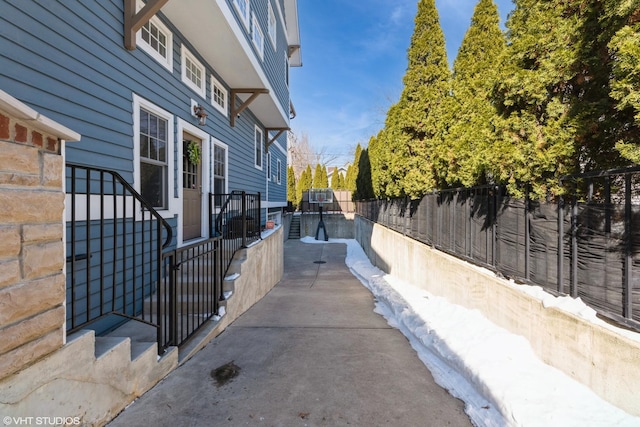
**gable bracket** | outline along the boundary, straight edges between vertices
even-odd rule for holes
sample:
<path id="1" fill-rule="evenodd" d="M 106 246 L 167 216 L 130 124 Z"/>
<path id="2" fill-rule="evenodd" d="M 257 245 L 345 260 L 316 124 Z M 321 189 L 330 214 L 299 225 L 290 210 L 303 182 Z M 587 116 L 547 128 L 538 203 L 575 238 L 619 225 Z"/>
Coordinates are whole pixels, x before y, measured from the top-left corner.
<path id="1" fill-rule="evenodd" d="M 266 152 L 268 152 L 271 144 L 286 131 L 288 131 L 291 129 L 288 127 L 284 127 L 282 128 L 265 128 L 266 134 L 267 132 Z M 277 132 L 274 137 L 270 138 L 269 137 L 269 132 L 272 131 L 277 131 Z"/>
<path id="2" fill-rule="evenodd" d="M 142 9 L 136 13 L 136 0 L 124 0 L 124 45 L 129 50 L 134 50 L 136 47 L 136 33 L 170 0 L 148 0 Z"/>
<path id="3" fill-rule="evenodd" d="M 235 122 L 235 118 L 243 111 L 261 94 L 268 94 L 269 90 L 265 88 L 248 88 L 244 89 L 231 89 L 231 97 L 230 95 L 231 106 L 230 104 L 231 109 L 230 126 L 234 128 Z M 236 95 L 241 93 L 244 94 L 251 94 L 248 99 L 243 102 L 236 108 Z"/>

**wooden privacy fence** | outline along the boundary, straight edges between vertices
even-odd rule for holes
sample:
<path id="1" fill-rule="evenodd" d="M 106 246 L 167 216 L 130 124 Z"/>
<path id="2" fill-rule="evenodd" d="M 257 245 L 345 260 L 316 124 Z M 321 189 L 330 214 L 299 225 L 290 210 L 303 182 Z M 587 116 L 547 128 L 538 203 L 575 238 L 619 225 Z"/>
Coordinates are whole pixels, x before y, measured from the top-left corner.
<path id="1" fill-rule="evenodd" d="M 504 187 L 488 186 L 438 191 L 425 196 L 419 200 L 397 199 L 356 201 L 356 213 L 364 217 L 452 255 L 489 268 L 505 276 L 525 283 L 538 285 L 555 295 L 569 295 L 580 298 L 599 313 L 622 324 L 640 330 L 640 168 L 630 168 L 563 177 L 561 181 L 566 191 L 564 196 L 543 201 L 512 198 Z"/>

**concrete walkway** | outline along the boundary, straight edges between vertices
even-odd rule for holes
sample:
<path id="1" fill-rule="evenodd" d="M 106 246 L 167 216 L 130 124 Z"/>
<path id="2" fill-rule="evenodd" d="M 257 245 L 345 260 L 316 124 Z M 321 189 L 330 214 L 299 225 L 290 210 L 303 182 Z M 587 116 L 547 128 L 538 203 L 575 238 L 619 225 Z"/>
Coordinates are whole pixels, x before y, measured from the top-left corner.
<path id="1" fill-rule="evenodd" d="M 285 269 L 283 279 L 269 294 L 237 320 L 200 352 L 120 414 L 110 426 L 354 426 L 470 426 L 470 421 L 463 411 L 464 405 L 437 385 L 402 333 L 389 327 L 382 317 L 374 313 L 374 299 L 368 290 L 353 276 L 345 265 L 346 244 L 305 244 L 296 239 L 285 242 Z"/>

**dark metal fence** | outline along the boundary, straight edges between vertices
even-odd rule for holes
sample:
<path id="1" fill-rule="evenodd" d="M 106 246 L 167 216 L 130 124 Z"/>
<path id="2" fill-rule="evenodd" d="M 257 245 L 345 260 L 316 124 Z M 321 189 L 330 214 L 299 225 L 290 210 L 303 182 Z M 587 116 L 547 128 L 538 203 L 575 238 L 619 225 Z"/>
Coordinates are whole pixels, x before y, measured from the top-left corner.
<path id="1" fill-rule="evenodd" d="M 260 194 L 247 194 L 243 192 L 210 196 L 210 238 L 185 247 L 171 249 L 173 230 L 170 224 L 157 212 L 116 172 L 69 164 L 66 166 L 67 210 L 67 332 L 71 333 L 87 327 L 106 332 L 118 326 L 126 319 L 135 319 L 156 328 L 159 355 L 163 353 L 167 347 L 184 344 L 200 327 L 217 314 L 224 299 L 223 282 L 226 272 L 235 252 L 260 238 L 261 224 Z"/>
<path id="2" fill-rule="evenodd" d="M 580 298 L 600 314 L 635 329 L 640 329 L 640 167 L 564 177 L 561 181 L 566 190 L 565 196 L 556 200 L 535 201 L 511 198 L 503 187 L 489 186 L 439 191 L 415 201 L 404 199 L 362 201 L 356 202 L 356 212 L 364 217 L 445 252 L 486 267 L 521 282 L 538 285 L 557 296 L 567 294 Z"/>

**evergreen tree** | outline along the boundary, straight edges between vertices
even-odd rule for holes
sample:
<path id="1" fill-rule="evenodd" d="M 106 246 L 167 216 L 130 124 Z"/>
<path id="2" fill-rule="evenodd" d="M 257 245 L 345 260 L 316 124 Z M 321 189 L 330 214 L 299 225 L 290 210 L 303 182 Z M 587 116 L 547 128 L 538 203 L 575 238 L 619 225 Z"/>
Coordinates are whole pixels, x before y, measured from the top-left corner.
<path id="1" fill-rule="evenodd" d="M 444 37 L 439 21 L 435 0 L 420 0 L 415 20 L 415 25 L 408 53 L 408 67 L 403 79 L 404 87 L 400 100 L 389 109 L 384 127 L 377 136 L 370 141 L 368 155 L 371 168 L 371 180 L 373 190 L 377 197 L 392 197 L 407 196 L 417 198 L 436 187 L 436 177 L 433 163 L 435 147 L 440 146 L 446 123 L 443 119 L 443 103 L 449 93 L 450 73 L 448 66 Z"/>
<path id="2" fill-rule="evenodd" d="M 447 59 L 445 42 L 434 0 L 420 0 L 415 20 L 415 26 L 408 52 L 408 68 L 403 79 L 404 88 L 399 105 L 399 123 L 391 123 L 392 128 L 389 136 L 395 140 L 395 149 L 392 153 L 391 174 L 392 182 L 400 181 L 398 191 L 393 186 L 387 189 L 387 194 L 391 189 L 391 196 L 405 195 L 415 199 L 435 188 L 437 179 L 433 165 L 433 149 L 440 145 L 443 132 L 443 103 L 449 93 L 450 70 Z M 398 124 L 403 135 L 396 135 Z M 401 159 L 393 159 L 399 155 Z"/>
<path id="3" fill-rule="evenodd" d="M 337 168 L 336 168 L 331 176 L 330 185 L 329 185 L 331 189 L 338 190 L 339 188 L 339 176 Z"/>
<path id="4" fill-rule="evenodd" d="M 358 165 L 359 159 L 361 155 L 362 149 L 361 145 L 358 143 L 355 150 L 354 159 L 353 163 L 349 166 L 347 170 L 347 174 L 345 178 L 345 188 L 353 193 L 356 188 L 356 180 L 358 172 Z"/>
<path id="5" fill-rule="evenodd" d="M 316 164 L 315 173 L 313 177 L 313 188 L 329 188 L 328 177 L 326 167 L 320 164 Z"/>
<path id="6" fill-rule="evenodd" d="M 486 174 L 492 159 L 490 150 L 494 136 L 492 124 L 497 113 L 492 103 L 491 96 L 497 77 L 496 73 L 500 68 L 500 61 L 506 46 L 504 34 L 500 31 L 498 10 L 493 0 L 480 0 L 475 9 L 471 20 L 471 24 L 463 40 L 454 63 L 454 75 L 452 83 L 452 92 L 446 103 L 446 118 L 450 123 L 442 144 L 435 154 L 440 161 L 435 163 L 437 174 L 441 179 L 439 185 L 453 187 L 483 184 L 487 182 Z"/>
<path id="7" fill-rule="evenodd" d="M 313 184 L 312 173 L 310 165 L 307 165 L 306 169 L 304 169 L 298 182 L 297 191 L 297 199 L 300 207 L 302 205 L 303 199 L 303 194 L 311 188 Z"/>
<path id="8" fill-rule="evenodd" d="M 338 176 L 337 187 L 338 190 L 344 190 L 345 188 L 345 178 L 343 173 L 342 172 L 338 172 Z"/>
<path id="9" fill-rule="evenodd" d="M 611 88 L 611 98 L 617 101 L 616 108 L 620 113 L 627 112 L 626 117 L 633 115 L 633 123 L 626 123 L 626 132 L 617 134 L 616 149 L 620 152 L 623 158 L 634 163 L 640 163 L 640 41 L 640 0 L 630 1 L 617 0 L 607 3 L 609 8 L 604 15 L 609 22 L 615 18 L 620 21 L 619 28 L 611 39 L 608 45 L 613 57 Z"/>
<path id="10" fill-rule="evenodd" d="M 515 0 L 516 6 L 507 23 L 509 30 L 509 43 L 495 95 L 500 115 L 495 121 L 496 139 L 492 152 L 492 173 L 499 182 L 508 183 L 513 195 L 522 195 L 520 183 L 532 183 L 534 193 L 542 196 L 550 190 L 557 191 L 557 176 L 575 170 L 577 155 L 574 144 L 577 124 L 571 114 L 571 105 L 575 99 L 570 82 L 576 76 L 573 67 L 577 60 L 580 22 L 577 16 L 568 11 L 568 2 L 541 2 L 537 0 Z"/>
<path id="11" fill-rule="evenodd" d="M 374 198 L 371 176 L 371 167 L 369 159 L 368 150 L 363 149 L 359 158 L 358 173 L 356 180 L 356 189 L 352 195 L 352 200 L 365 200 Z"/>
<path id="12" fill-rule="evenodd" d="M 298 202 L 296 184 L 296 180 L 294 171 L 293 166 L 290 165 L 287 169 L 287 200 L 292 203 L 293 206 L 296 207 L 298 206 Z"/>

